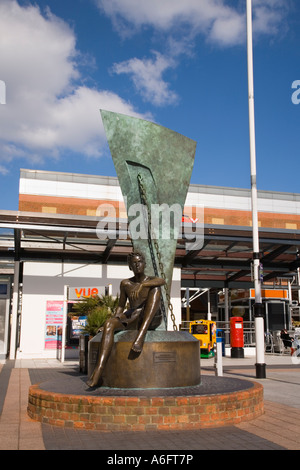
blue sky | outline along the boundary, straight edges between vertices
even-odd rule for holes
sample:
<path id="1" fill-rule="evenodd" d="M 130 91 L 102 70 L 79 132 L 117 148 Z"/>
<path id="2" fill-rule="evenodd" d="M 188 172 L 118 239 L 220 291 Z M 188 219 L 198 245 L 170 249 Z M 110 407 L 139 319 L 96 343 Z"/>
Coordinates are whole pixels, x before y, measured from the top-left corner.
<path id="1" fill-rule="evenodd" d="M 101 108 L 151 120 L 197 141 L 196 158 L 191 182 L 205 185 L 250 188 L 246 27 L 246 0 L 87 0 L 0 0 L 0 78 L 6 85 L 6 104 L 0 104 L 0 178 L 2 189 L 0 209 L 17 210 L 20 168 L 116 176 L 109 152 L 99 112 Z M 300 78 L 300 0 L 253 0 L 254 76 L 257 174 L 257 189 L 300 193 L 299 178 L 300 92 L 291 85 Z"/>

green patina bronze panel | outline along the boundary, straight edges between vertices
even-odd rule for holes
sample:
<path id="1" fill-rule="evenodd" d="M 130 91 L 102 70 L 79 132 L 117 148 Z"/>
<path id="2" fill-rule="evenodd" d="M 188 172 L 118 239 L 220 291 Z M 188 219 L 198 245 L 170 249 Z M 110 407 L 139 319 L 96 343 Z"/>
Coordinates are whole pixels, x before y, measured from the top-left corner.
<path id="1" fill-rule="evenodd" d="M 134 249 L 143 252 L 146 259 L 146 271 L 149 276 L 161 276 L 160 266 L 163 266 L 164 274 L 170 292 L 177 240 L 181 225 L 181 218 L 187 194 L 194 162 L 196 142 L 160 125 L 144 120 L 104 110 L 100 110 L 110 150 L 126 206 L 130 226 L 135 229 L 135 235 L 131 237 Z M 157 229 L 153 238 L 153 229 L 146 237 L 138 224 L 142 219 L 141 215 L 137 210 L 136 204 L 144 204 L 148 209 L 146 216 Z M 160 212 L 160 226 L 154 224 L 157 218 Z M 140 230 L 141 237 L 137 238 L 136 233 Z M 171 224 L 169 217 L 171 213 Z"/>

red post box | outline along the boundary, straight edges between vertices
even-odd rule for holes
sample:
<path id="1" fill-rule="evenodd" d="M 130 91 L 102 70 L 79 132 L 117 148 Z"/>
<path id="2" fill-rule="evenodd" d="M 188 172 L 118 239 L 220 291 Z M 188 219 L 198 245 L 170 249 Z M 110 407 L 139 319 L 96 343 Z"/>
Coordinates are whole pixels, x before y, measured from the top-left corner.
<path id="1" fill-rule="evenodd" d="M 239 317 L 231 317 L 230 320 L 230 330 L 231 352 L 231 357 L 234 358 L 244 358 L 244 337 L 243 322 L 243 318 Z"/>

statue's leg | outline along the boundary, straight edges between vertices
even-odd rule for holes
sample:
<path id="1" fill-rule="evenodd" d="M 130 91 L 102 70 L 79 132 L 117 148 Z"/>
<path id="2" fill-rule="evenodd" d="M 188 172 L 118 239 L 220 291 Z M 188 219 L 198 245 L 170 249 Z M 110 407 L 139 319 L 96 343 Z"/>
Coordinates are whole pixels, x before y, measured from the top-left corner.
<path id="1" fill-rule="evenodd" d="M 99 350 L 100 348 L 98 359 L 94 370 L 91 376 L 87 382 L 88 387 L 93 387 L 97 386 L 103 373 L 106 364 L 112 349 L 114 342 L 114 333 L 116 329 L 120 329 L 121 323 L 118 318 L 112 318 L 107 320 L 104 326 L 102 337 Z"/>
<path id="2" fill-rule="evenodd" d="M 149 294 L 144 307 L 143 319 L 136 338 L 132 345 L 132 350 L 136 352 L 141 352 L 143 347 L 145 337 L 147 332 L 156 313 L 160 307 L 161 293 L 159 287 L 155 287 L 150 290 Z"/>

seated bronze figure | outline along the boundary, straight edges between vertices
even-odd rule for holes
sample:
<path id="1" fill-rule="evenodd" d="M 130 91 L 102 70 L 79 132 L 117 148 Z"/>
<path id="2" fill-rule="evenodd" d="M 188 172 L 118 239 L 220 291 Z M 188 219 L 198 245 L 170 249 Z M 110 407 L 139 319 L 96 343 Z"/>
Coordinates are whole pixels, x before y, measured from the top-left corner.
<path id="1" fill-rule="evenodd" d="M 131 348 L 136 353 L 141 353 L 146 335 L 148 329 L 156 329 L 161 322 L 162 316 L 160 308 L 161 296 L 160 287 L 166 283 L 162 278 L 146 276 L 144 272 L 145 268 L 145 260 L 143 254 L 136 252 L 132 252 L 128 257 L 128 263 L 129 267 L 134 273 L 133 277 L 122 281 L 120 285 L 120 300 L 115 315 L 107 320 L 104 324 L 98 359 L 94 370 L 87 382 L 88 387 L 94 387 L 98 386 L 106 364 L 112 349 L 114 342 L 114 335 L 115 331 L 128 329 L 137 330 L 137 334 Z M 126 302 L 129 301 L 129 309 L 125 310 Z"/>

